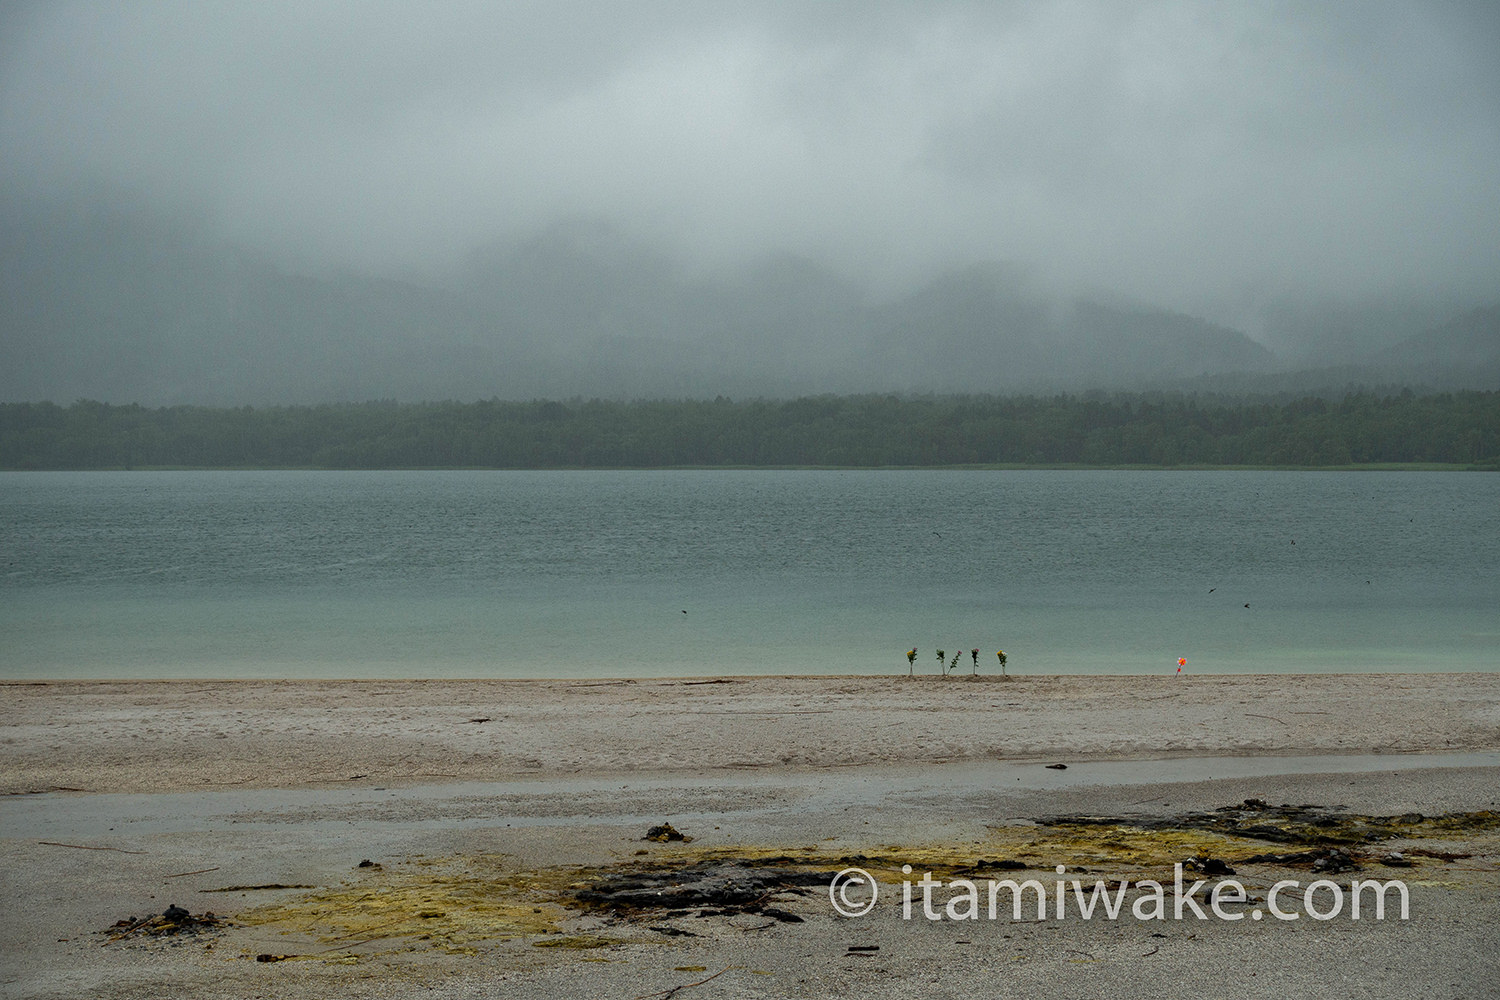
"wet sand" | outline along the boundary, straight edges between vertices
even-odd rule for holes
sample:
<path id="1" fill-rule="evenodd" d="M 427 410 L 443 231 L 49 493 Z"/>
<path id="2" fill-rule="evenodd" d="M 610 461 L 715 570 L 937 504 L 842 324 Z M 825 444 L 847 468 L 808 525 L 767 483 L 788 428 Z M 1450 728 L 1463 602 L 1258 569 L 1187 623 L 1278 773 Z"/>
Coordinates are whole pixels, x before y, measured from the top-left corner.
<path id="1" fill-rule="evenodd" d="M 862 678 L 741 678 L 615 682 L 76 682 L 0 686 L 0 862 L 7 906 L 0 922 L 0 983 L 6 996 L 647 996 L 675 989 L 681 997 L 1000 995 L 1473 997 L 1500 977 L 1500 836 L 1482 813 L 1500 809 L 1500 676 L 1467 674 L 1188 677 Z M 978 860 L 1006 857 L 1051 886 L 1054 862 L 1083 877 L 1170 877 L 1173 863 L 1208 850 L 1230 859 L 1253 895 L 1280 878 L 1317 879 L 1306 864 L 1243 861 L 1294 848 L 1178 826 L 1181 816 L 1249 801 L 1317 804 L 1337 816 L 1409 817 L 1390 839 L 1352 845 L 1362 869 L 1332 877 L 1404 878 L 1411 884 L 1411 920 L 933 921 L 900 917 L 900 859 L 950 879 Z M 754 910 L 721 914 L 599 911 L 577 903 L 576 889 L 616 875 L 732 859 L 760 865 L 770 856 L 791 871 L 833 872 L 858 857 L 883 880 L 884 902 L 864 918 L 839 917 L 825 892 L 776 895 L 775 906 L 803 922 L 773 920 Z M 200 937 L 108 940 L 108 925 L 172 904 L 228 916 L 236 926 Z M 1069 814 L 1124 816 L 1141 823 L 1091 831 L 1037 823 Z M 665 821 L 695 838 L 686 844 L 642 841 L 647 827 Z M 1377 860 L 1395 850 L 1415 851 L 1412 868 L 1387 868 Z"/>

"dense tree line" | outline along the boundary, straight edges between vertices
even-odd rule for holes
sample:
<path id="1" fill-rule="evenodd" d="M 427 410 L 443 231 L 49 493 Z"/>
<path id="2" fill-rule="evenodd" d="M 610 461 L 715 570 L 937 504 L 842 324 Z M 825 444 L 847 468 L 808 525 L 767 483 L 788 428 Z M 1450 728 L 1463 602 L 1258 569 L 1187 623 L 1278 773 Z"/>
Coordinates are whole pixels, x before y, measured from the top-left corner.
<path id="1" fill-rule="evenodd" d="M 924 466 L 988 464 L 1331 466 L 1372 463 L 1452 463 L 1500 468 L 1500 392 L 1459 392 L 1419 396 L 1354 392 L 1339 399 L 1310 398 L 1272 402 L 1206 400 L 1188 396 L 1097 393 L 1048 397 L 947 396 L 943 397 L 827 396 L 780 401 L 555 401 L 396 404 L 381 402 L 255 408 L 155 407 L 92 402 L 0 404 L 0 467 L 11 469 L 86 469 L 150 467 L 419 468 L 442 467 L 531 468 L 711 466 Z"/>

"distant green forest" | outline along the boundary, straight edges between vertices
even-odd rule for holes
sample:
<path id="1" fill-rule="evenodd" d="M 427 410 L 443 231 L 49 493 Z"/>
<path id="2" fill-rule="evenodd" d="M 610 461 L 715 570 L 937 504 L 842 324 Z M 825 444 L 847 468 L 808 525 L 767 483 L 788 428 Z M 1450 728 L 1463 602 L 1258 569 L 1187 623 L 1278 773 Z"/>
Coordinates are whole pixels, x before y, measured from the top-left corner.
<path id="1" fill-rule="evenodd" d="M 493 401 L 405 404 L 378 402 L 256 408 L 145 407 L 94 402 L 0 404 L 0 466 L 7 469 L 216 468 L 636 468 L 698 466 L 922 467 L 967 465 L 1336 466 L 1395 463 L 1437 463 L 1500 469 L 1500 392 L 1458 392 L 1419 396 L 1407 391 L 1398 394 L 1350 393 L 1341 399 L 1309 398 L 1274 402 L 1219 400 L 1161 394 L 900 397 L 888 395 L 824 396 L 781 401 Z"/>

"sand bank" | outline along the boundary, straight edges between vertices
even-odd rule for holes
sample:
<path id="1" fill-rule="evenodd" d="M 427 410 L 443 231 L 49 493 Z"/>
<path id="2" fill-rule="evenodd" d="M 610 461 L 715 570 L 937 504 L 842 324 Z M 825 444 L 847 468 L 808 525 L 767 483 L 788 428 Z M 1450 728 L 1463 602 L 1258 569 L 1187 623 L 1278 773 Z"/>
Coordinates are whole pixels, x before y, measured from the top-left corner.
<path id="1" fill-rule="evenodd" d="M 1500 678 L 1488 674 L 1169 678 L 742 678 L 616 682 L 148 682 L 3 685 L 0 832 L 0 994 L 18 997 L 567 997 L 1080 996 L 1483 996 L 1500 970 Z M 1170 879 L 1174 863 L 1209 855 L 1232 864 L 1258 910 L 1277 879 L 1308 881 L 1338 843 L 1359 867 L 1326 875 L 1407 879 L 1410 920 L 931 920 L 900 915 L 901 863 L 950 878 L 1054 878 L 1055 863 L 1085 878 Z M 670 887 L 727 862 L 730 871 L 810 883 L 742 906 L 601 909 L 579 895 L 647 875 Z M 233 926 L 195 938 L 111 937 L 114 921 L 163 911 L 168 903 L 227 916 Z M 862 919 L 837 915 L 817 880 L 854 863 L 880 878 L 886 901 Z M 693 841 L 645 842 L 648 826 L 668 820 Z M 1410 868 L 1386 867 L 1391 851 L 1405 852 Z M 1107 817 L 1095 825 L 1064 822 L 1070 816 Z"/>
<path id="2" fill-rule="evenodd" d="M 1183 676 L 1068 676 L 999 678 L 763 677 L 607 681 L 165 681 L 25 683 L 0 685 L 0 793 L 72 788 L 96 792 L 160 791 L 221 786 L 289 787 L 357 781 L 388 785 L 555 775 L 655 773 L 692 769 L 805 769 L 934 764 L 970 760 L 1092 759 L 1125 757 L 1462 751 L 1500 749 L 1500 674 Z"/>

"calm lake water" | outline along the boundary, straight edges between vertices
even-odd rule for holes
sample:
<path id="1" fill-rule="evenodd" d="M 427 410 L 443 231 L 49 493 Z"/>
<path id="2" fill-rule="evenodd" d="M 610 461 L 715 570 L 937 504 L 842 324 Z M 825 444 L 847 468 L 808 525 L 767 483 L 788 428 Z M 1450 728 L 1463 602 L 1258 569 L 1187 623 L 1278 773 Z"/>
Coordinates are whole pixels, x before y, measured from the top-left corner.
<path id="1" fill-rule="evenodd" d="M 1500 475 L 1450 473 L 949 471 L 286 472 L 0 473 L 0 677 L 654 676 L 729 673 L 906 673 L 905 649 L 918 647 L 917 670 L 936 673 L 935 649 L 980 651 L 980 671 L 994 673 L 999 648 L 1019 673 L 1171 673 L 1184 655 L 1188 672 L 1500 670 Z"/>

